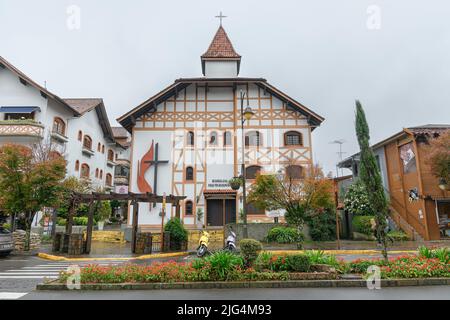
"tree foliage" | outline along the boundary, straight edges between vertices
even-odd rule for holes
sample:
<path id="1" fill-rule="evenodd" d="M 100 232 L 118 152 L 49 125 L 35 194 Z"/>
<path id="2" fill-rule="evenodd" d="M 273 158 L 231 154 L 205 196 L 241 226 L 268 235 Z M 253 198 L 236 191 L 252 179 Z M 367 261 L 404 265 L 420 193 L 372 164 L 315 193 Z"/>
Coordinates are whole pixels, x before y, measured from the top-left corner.
<path id="1" fill-rule="evenodd" d="M 25 223 L 27 234 L 27 240 L 25 243 L 25 251 L 29 246 L 29 239 L 31 228 L 31 224 L 36 213 L 46 207 L 51 207 L 58 204 L 62 195 L 63 190 L 61 186 L 61 182 L 65 175 L 66 171 L 66 163 L 62 157 L 52 157 L 42 158 L 30 148 L 20 145 L 8 144 L 0 147 L 0 198 L 3 209 L 9 214 L 15 216 L 19 214 L 25 214 Z"/>
<path id="2" fill-rule="evenodd" d="M 369 197 L 366 189 L 363 183 L 359 179 L 348 188 L 345 194 L 344 201 L 345 209 L 355 215 L 373 215 L 374 213 L 370 204 Z"/>
<path id="3" fill-rule="evenodd" d="M 450 130 L 448 130 L 443 133 L 437 138 L 430 140 L 429 145 L 427 149 L 427 161 L 430 165 L 431 171 L 434 176 L 440 179 L 444 179 L 446 183 L 450 183 Z"/>
<path id="4" fill-rule="evenodd" d="M 359 146 L 360 148 L 360 166 L 359 170 L 360 174 L 360 179 L 366 189 L 370 205 L 375 215 L 377 235 L 377 239 L 383 246 L 383 255 L 387 260 L 387 242 L 386 231 L 388 211 L 388 203 L 385 195 L 380 172 L 376 160 L 375 156 L 370 146 L 369 142 L 370 138 L 369 129 L 364 110 L 360 102 L 356 100 L 356 117 L 355 128 Z"/>

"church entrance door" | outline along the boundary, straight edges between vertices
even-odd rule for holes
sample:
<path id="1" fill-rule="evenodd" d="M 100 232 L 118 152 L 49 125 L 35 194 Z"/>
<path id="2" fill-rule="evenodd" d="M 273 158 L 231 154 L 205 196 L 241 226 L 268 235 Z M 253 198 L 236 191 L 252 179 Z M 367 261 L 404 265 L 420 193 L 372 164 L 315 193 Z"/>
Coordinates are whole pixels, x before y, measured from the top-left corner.
<path id="1" fill-rule="evenodd" d="M 236 199 L 207 199 L 207 226 L 224 226 L 224 221 L 225 224 L 232 223 L 236 223 Z"/>

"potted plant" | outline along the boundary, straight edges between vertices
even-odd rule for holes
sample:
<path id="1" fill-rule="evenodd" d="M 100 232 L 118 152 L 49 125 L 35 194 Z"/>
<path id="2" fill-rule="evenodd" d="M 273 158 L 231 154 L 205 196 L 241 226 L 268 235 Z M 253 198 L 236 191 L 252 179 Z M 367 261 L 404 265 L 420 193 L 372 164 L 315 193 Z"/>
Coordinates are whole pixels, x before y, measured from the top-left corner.
<path id="1" fill-rule="evenodd" d="M 96 214 L 98 230 L 103 230 L 105 222 L 110 216 L 111 214 L 111 208 L 110 201 L 102 201 L 98 207 L 97 206 Z"/>
<path id="2" fill-rule="evenodd" d="M 234 177 L 230 179 L 229 182 L 230 187 L 234 190 L 237 190 L 241 187 L 242 183 L 242 178 L 240 177 Z"/>

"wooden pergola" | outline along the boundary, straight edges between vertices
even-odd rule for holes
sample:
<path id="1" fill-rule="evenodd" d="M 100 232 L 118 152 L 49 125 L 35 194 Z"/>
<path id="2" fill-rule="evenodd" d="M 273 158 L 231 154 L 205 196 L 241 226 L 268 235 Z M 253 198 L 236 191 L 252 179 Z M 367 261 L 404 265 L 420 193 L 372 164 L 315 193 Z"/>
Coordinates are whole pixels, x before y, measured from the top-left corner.
<path id="1" fill-rule="evenodd" d="M 86 234 L 86 242 L 85 253 L 89 254 L 91 249 L 92 235 L 94 219 L 94 214 L 96 206 L 102 201 L 114 200 L 123 201 L 131 201 L 131 205 L 133 206 L 132 221 L 132 240 L 131 247 L 134 254 L 136 247 L 136 236 L 138 232 L 138 218 L 139 204 L 140 202 L 153 203 L 163 203 L 164 196 L 151 193 L 134 193 L 130 192 L 127 194 L 111 193 L 107 194 L 94 192 L 90 194 L 73 193 L 70 203 L 66 228 L 66 234 L 71 235 L 72 233 L 73 219 L 75 215 L 77 206 L 82 203 L 88 203 L 89 205 L 88 220 Z M 176 209 L 176 217 L 180 218 L 180 201 L 184 200 L 187 196 L 181 196 L 167 195 L 165 198 L 165 202 L 174 205 Z"/>

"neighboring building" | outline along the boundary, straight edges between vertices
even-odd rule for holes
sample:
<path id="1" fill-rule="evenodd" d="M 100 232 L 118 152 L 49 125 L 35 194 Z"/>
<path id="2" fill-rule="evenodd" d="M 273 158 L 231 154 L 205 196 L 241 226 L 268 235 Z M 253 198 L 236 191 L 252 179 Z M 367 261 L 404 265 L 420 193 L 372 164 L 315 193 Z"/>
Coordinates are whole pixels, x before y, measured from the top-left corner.
<path id="1" fill-rule="evenodd" d="M 85 179 L 92 183 L 94 188 L 112 189 L 114 182 L 115 155 L 117 148 L 102 99 L 62 99 L 36 83 L 0 56 L 0 144 L 9 143 L 17 143 L 27 145 L 39 143 L 51 145 L 56 155 L 63 156 L 67 162 L 67 175 Z"/>
<path id="2" fill-rule="evenodd" d="M 128 193 L 129 178 L 130 168 L 130 157 L 131 135 L 127 130 L 122 127 L 112 127 L 114 137 L 117 144 L 118 145 L 115 162 L 116 162 L 115 171 L 115 179 L 114 184 L 116 193 Z"/>
<path id="3" fill-rule="evenodd" d="M 300 179 L 308 167 L 312 165 L 312 149 L 311 132 L 322 123 L 323 118 L 261 78 L 238 78 L 241 58 L 234 49 L 225 31 L 221 25 L 206 53 L 201 56 L 202 69 L 204 77 L 179 79 L 117 120 L 132 134 L 130 191 L 137 193 L 148 192 L 172 194 L 187 197 L 181 208 L 181 217 L 188 228 L 195 229 L 205 225 L 209 227 L 220 227 L 227 223 L 237 221 L 242 206 L 242 188 L 236 192 L 229 187 L 228 180 L 240 174 L 242 144 L 245 140 L 245 161 L 248 186 L 253 182 L 258 173 L 276 173 L 287 165 L 291 165 L 289 173 Z M 159 229 L 161 224 L 161 206 L 141 203 L 139 207 L 139 224 L 148 228 Z M 245 93 L 244 108 L 249 105 L 255 113 L 251 120 L 246 122 L 243 139 L 241 129 L 241 91 Z M 248 221 L 274 221 L 263 212 L 248 203 Z M 176 215 L 176 209 L 168 205 L 166 218 Z"/>
<path id="4" fill-rule="evenodd" d="M 431 174 L 429 165 L 426 160 L 426 152 L 425 147 L 430 140 L 438 136 L 445 130 L 450 130 L 450 125 L 426 125 L 417 127 L 406 128 L 394 135 L 372 146 L 381 172 L 385 190 L 390 202 L 392 218 L 402 229 L 412 235 L 417 233 L 426 240 L 434 240 L 450 236 L 450 191 L 439 189 L 439 179 Z M 338 167 L 351 169 L 355 179 L 359 173 L 359 154 L 356 154 L 339 163 Z"/>

